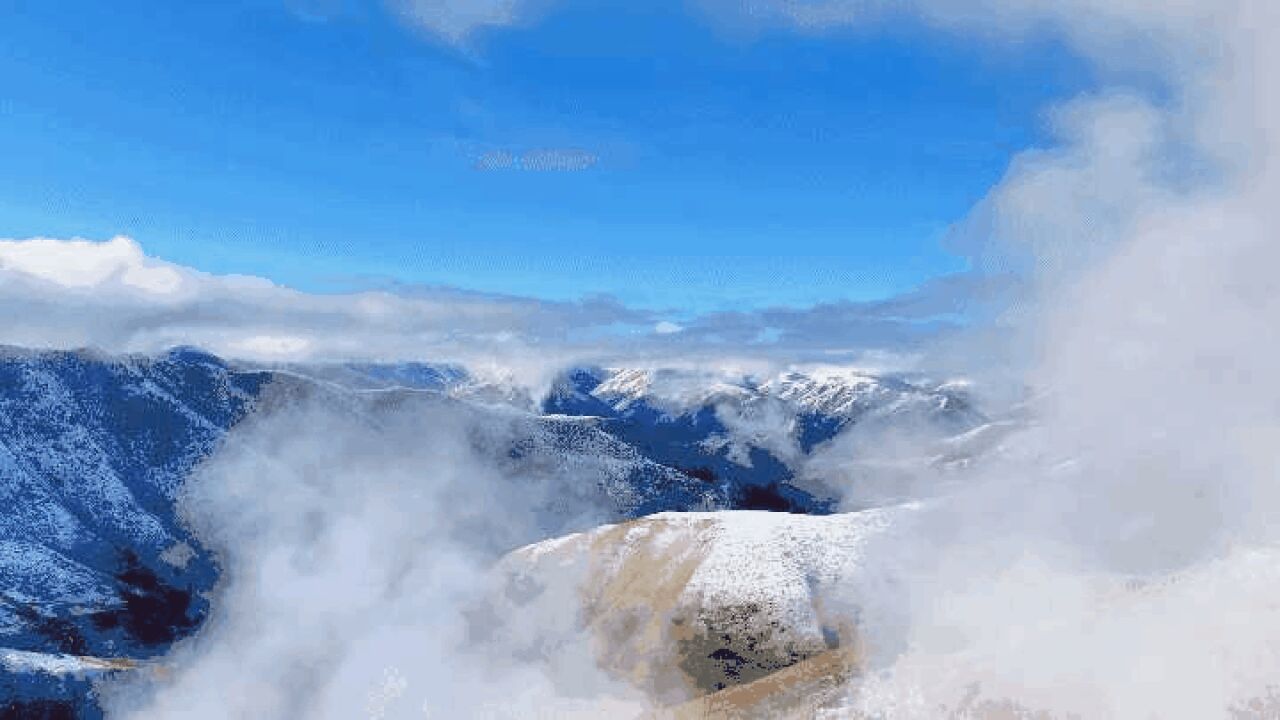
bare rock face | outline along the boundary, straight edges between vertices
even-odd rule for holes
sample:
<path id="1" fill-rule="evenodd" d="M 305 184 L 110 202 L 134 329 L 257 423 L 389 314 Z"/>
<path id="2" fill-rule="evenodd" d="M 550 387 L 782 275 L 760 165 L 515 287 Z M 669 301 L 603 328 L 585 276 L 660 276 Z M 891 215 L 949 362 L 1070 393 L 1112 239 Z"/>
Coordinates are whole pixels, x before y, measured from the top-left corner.
<path id="1" fill-rule="evenodd" d="M 825 710 L 839 705 L 848 690 L 847 685 L 854 675 L 857 667 L 857 653 L 846 649 L 837 649 L 824 652 L 747 684 L 737 685 L 678 705 L 656 708 L 643 720 L 742 720 L 772 718 L 816 718 Z"/>
<path id="2" fill-rule="evenodd" d="M 500 616 L 523 627 L 559 627 L 560 637 L 524 637 L 524 645 L 554 655 L 553 648 L 588 647 L 596 666 L 642 692 L 656 705 L 655 717 L 765 717 L 791 714 L 781 706 L 798 703 L 797 708 L 835 694 L 856 663 L 858 642 L 848 613 L 835 604 L 837 585 L 858 563 L 866 543 L 889 526 L 891 511 L 873 511 L 820 517 L 734 510 L 716 513 L 665 513 L 525 547 L 506 556 L 500 567 L 505 584 Z M 560 621 L 546 622 L 559 608 Z"/>

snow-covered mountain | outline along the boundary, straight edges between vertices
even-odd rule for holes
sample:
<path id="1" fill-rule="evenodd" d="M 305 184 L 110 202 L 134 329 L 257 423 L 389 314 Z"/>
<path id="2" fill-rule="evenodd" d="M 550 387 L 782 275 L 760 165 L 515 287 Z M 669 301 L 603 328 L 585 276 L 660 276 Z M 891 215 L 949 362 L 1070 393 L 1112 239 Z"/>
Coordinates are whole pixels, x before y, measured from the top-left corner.
<path id="1" fill-rule="evenodd" d="M 9 650 L 81 656 L 144 657 L 158 653 L 197 626 L 208 608 L 202 593 L 214 584 L 216 567 L 174 515 L 176 494 L 186 475 L 249 410 L 253 399 L 269 379 L 264 373 L 235 371 L 216 358 L 193 350 L 177 350 L 161 357 L 111 357 L 89 352 L 35 352 L 9 348 L 0 352 L 0 495 L 5 507 L 0 519 L 0 645 Z M 47 701 L 66 700 L 85 690 L 80 674 L 36 678 L 6 662 L 0 673 L 0 697 L 42 696 Z"/>
<path id="2" fill-rule="evenodd" d="M 526 389 L 484 382 L 457 365 L 420 363 L 268 366 L 237 364 L 186 347 L 158 356 L 110 356 L 90 351 L 51 352 L 0 349 L 0 529 L 0 650 L 11 660 L 0 664 L 0 696 L 17 707 L 72 707 L 92 717 L 89 683 L 95 673 L 111 672 L 121 663 L 156 655 L 197 628 L 207 612 L 219 565 L 179 516 L 176 503 L 185 479 L 234 432 L 253 432 L 245 421 L 305 402 L 320 402 L 375 427 L 392 412 L 434 417 L 445 413 L 466 426 L 474 449 L 490 455 L 506 475 L 542 489 L 537 497 L 513 492 L 508 501 L 532 503 L 535 535 L 512 537 L 516 544 L 659 512 L 758 509 L 822 514 L 831 509 L 834 498 L 814 495 L 791 483 L 811 455 L 852 425 L 924 421 L 958 435 L 983 423 L 958 386 L 919 383 L 839 369 L 790 371 L 766 379 L 666 369 L 575 369 L 565 373 L 539 406 Z"/>
<path id="3" fill-rule="evenodd" d="M 830 512 L 834 497 L 797 484 L 813 456 L 849 428 L 905 427 L 924 428 L 937 437 L 956 437 L 988 422 L 972 405 L 962 383 L 933 383 L 872 374 L 849 368 L 821 367 L 804 371 L 792 370 L 761 379 L 742 374 L 663 368 L 576 369 L 564 375 L 542 404 L 546 412 L 598 417 L 604 430 L 641 450 L 646 456 L 723 488 L 736 508 L 813 513 Z"/>
<path id="4" fill-rule="evenodd" d="M 507 587 L 498 616 L 529 630 L 511 633 L 518 653 L 521 643 L 538 647 L 553 668 L 561 648 L 576 653 L 575 633 L 587 632 L 599 668 L 643 693 L 649 701 L 666 710 L 656 717 L 810 717 L 819 706 L 833 702 L 858 663 L 859 638 L 847 608 L 833 602 L 833 590 L 857 575 L 868 545 L 912 509 L 906 507 L 821 516 L 742 511 L 710 513 L 666 513 L 538 543 L 509 553 L 497 568 Z M 539 623 L 524 622 L 526 615 L 539 618 Z"/>

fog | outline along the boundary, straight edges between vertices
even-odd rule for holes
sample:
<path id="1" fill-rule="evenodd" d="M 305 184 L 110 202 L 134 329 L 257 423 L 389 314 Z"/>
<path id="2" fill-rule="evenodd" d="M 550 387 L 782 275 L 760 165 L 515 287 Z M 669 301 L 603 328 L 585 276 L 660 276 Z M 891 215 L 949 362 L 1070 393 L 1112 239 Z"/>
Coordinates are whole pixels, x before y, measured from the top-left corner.
<path id="1" fill-rule="evenodd" d="M 601 468 L 583 468 L 580 476 L 522 474 L 503 460 L 505 444 L 531 431 L 498 413 L 475 412 L 429 396 L 351 398 L 276 388 L 259 414 L 237 427 L 222 448 L 187 483 L 181 509 L 200 538 L 219 556 L 223 569 L 211 617 L 196 636 L 180 643 L 155 666 L 105 690 L 107 711 L 117 717 L 299 718 L 554 717 L 594 716 L 610 708 L 639 709 L 628 693 L 594 670 L 589 649 L 572 650 L 578 638 L 561 613 L 571 600 L 562 595 L 519 618 L 486 615 L 487 599 L 501 592 L 487 572 L 501 552 L 548 535 L 602 522 L 610 514 L 547 479 L 596 483 Z M 558 640 L 563 656 L 589 660 L 576 668 L 544 663 L 529 629 L 564 628 Z"/>
<path id="2" fill-rule="evenodd" d="M 1164 95 L 1117 90 L 1072 100 L 1051 113 L 1059 145 L 1017 156 L 1004 179 L 957 230 L 980 266 L 1020 268 L 1033 291 L 1006 316 L 1017 337 L 1003 367 L 1006 383 L 1030 388 L 1035 423 L 1004 441 L 1003 450 L 924 492 L 925 510 L 877 548 L 847 597 L 869 639 L 868 675 L 850 688 L 850 714 L 875 717 L 1275 717 L 1280 708 L 1272 699 L 1280 642 L 1276 530 L 1280 343 L 1271 329 L 1279 315 L 1276 145 L 1279 87 L 1268 79 L 1276 68 L 1280 6 L 1263 2 L 1079 2 L 1036 3 L 924 3 L 914 9 L 947 27 L 1019 34 L 1032 16 L 1047 21 L 1109 74 L 1140 66 L 1158 76 Z"/>

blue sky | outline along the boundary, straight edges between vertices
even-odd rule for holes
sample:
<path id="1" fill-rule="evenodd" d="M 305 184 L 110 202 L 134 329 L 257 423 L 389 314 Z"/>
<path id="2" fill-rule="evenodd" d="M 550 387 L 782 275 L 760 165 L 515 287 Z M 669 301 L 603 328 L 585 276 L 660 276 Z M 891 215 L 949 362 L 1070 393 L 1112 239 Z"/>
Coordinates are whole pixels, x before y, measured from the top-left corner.
<path id="1" fill-rule="evenodd" d="M 781 28 L 734 29 L 676 2 L 653 2 L 640 9 L 599 2 L 561 2 L 517 26 L 489 29 L 458 47 L 411 27 L 379 4 L 327 0 L 325 18 L 281 2 L 245 0 L 197 4 L 141 1 L 119 4 L 14 2 L 0 12 L 0 237 L 131 235 L 152 255 L 210 272 L 256 274 L 305 290 L 322 291 L 401 283 L 439 285 L 557 300 L 607 293 L 637 307 L 706 311 L 885 297 L 966 266 L 939 243 L 947 229 L 997 181 L 1014 152 L 1039 143 L 1043 108 L 1090 85 L 1082 64 L 1049 42 L 994 50 L 909 27 L 807 35 Z M 585 170 L 542 171 L 492 161 L 542 150 L 567 151 L 595 159 Z"/>

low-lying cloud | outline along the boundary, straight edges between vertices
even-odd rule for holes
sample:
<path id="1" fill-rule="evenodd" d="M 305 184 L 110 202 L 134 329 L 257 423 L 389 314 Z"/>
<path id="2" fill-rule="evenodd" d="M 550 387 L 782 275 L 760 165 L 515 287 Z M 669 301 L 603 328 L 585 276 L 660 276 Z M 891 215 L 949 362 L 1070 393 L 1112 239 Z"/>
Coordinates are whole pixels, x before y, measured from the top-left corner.
<path id="1" fill-rule="evenodd" d="M 152 352 L 178 345 L 195 345 L 226 357 L 263 361 L 334 360 L 452 360 L 470 366 L 495 364 L 515 370 L 519 375 L 541 377 L 571 362 L 633 358 L 735 354 L 789 361 L 888 349 L 901 351 L 958 322 L 956 306 L 921 300 L 920 294 L 954 297 L 963 280 L 947 281 L 897 300 L 697 315 L 673 322 L 663 312 L 629 307 L 609 297 L 590 297 L 576 301 L 550 301 L 437 287 L 400 286 L 387 290 L 326 294 L 300 292 L 259 277 L 210 274 L 147 255 L 135 240 L 118 236 L 105 242 L 49 239 L 0 240 L 0 301 L 6 305 L 8 320 L 0 330 L 0 343 L 51 348 L 96 347 L 115 352 Z"/>
<path id="2" fill-rule="evenodd" d="M 966 717 L 1120 718 L 1135 717 L 1275 717 L 1280 618 L 1269 600 L 1277 595 L 1276 485 L 1280 347 L 1269 327 L 1280 312 L 1280 287 L 1270 269 L 1280 263 L 1276 132 L 1280 125 L 1280 90 L 1266 79 L 1279 67 L 1280 6 L 1263 2 L 1206 0 L 1038 3 L 1002 0 L 965 2 L 880 3 L 885 11 L 908 12 L 947 28 L 1005 36 L 1043 28 L 1067 38 L 1107 73 L 1142 66 L 1158 71 L 1167 96 L 1115 91 L 1075 99 L 1055 111 L 1059 145 L 1019 156 L 959 234 L 973 240 L 975 265 L 1014 267 L 1034 292 L 1005 318 L 1016 334 L 1024 383 L 1035 390 L 1035 422 L 1002 442 L 1002 449 L 945 484 L 907 483 L 927 499 L 923 511 L 868 553 L 867 571 L 847 590 L 868 638 L 869 673 L 851 686 L 848 715 L 899 718 Z M 829 22 L 855 22 L 853 3 L 788 4 L 825 8 Z"/>
<path id="3" fill-rule="evenodd" d="M 543 475 L 503 464 L 504 444 L 524 438 L 497 413 L 478 413 L 456 403 L 415 395 L 327 396 L 280 387 L 267 396 L 263 410 L 237 428 L 185 486 L 181 506 L 184 518 L 220 561 L 223 570 L 210 617 L 197 635 L 179 643 L 163 658 L 102 690 L 112 717 L 262 718 L 595 717 L 612 711 L 632 716 L 643 708 L 628 690 L 596 671 L 586 639 L 569 626 L 559 635 L 558 666 L 547 662 L 534 640 L 558 626 L 571 597 L 553 597 L 551 607 L 530 607 L 520 619 L 485 614 L 486 602 L 498 591 L 488 570 L 503 551 L 569 528 L 594 525 L 611 516 L 610 509 L 574 496 L 574 483 L 590 490 L 601 480 L 596 466 Z"/>

